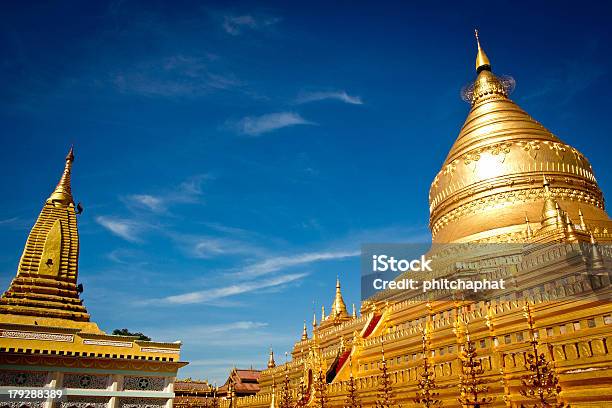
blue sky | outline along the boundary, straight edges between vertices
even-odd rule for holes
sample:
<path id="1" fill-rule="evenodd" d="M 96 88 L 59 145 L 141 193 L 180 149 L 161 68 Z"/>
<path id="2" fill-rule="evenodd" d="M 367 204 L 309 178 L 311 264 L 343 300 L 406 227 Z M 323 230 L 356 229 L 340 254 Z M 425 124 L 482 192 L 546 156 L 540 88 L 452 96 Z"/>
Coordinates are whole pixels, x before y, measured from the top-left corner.
<path id="1" fill-rule="evenodd" d="M 458 97 L 461 87 L 474 79 L 474 27 L 478 27 L 495 72 L 512 75 L 518 83 L 512 98 L 552 131 L 590 157 L 604 193 L 612 192 L 610 153 L 612 146 L 610 114 L 610 10 L 605 3 L 582 2 L 578 9 L 562 2 L 434 3 L 298 2 L 128 2 L 40 2 L 5 4 L 0 12 L 0 119 L 3 147 L 0 151 L 0 286 L 7 287 L 13 275 L 28 232 L 60 174 L 68 145 L 75 143 L 73 194 L 86 208 L 79 220 L 81 239 L 80 280 L 85 284 L 85 304 L 102 329 L 126 328 L 147 333 L 159 340 L 184 340 L 183 359 L 192 362 L 180 375 L 222 381 L 232 365 L 263 367 L 270 344 L 281 357 L 299 337 L 303 319 L 311 320 L 313 306 L 331 305 L 336 274 L 340 274 L 347 304 L 359 301 L 359 247 L 362 242 L 428 241 L 428 190 L 470 107 Z"/>

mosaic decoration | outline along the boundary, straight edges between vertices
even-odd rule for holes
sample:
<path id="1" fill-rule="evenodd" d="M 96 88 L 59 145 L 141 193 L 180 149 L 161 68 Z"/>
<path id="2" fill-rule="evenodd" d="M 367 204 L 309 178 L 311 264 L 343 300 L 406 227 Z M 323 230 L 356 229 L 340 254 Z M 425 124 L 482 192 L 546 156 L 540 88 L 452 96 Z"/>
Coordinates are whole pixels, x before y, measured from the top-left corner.
<path id="1" fill-rule="evenodd" d="M 108 377 L 106 376 L 83 374 L 65 374 L 64 377 L 63 386 L 66 388 L 98 389 L 106 389 L 108 385 Z"/>
<path id="2" fill-rule="evenodd" d="M 111 346 L 114 347 L 123 347 L 132 348 L 132 343 L 128 342 L 124 342 L 105 340 L 84 340 L 83 343 L 87 345 Z"/>
<path id="3" fill-rule="evenodd" d="M 140 349 L 143 352 L 160 353 L 175 354 L 179 352 L 180 351 L 176 349 L 156 348 L 148 348 L 144 347 Z"/>
<path id="4" fill-rule="evenodd" d="M 142 390 L 163 391 L 165 387 L 165 377 L 125 377 L 124 382 L 124 390 Z"/>
<path id="5" fill-rule="evenodd" d="M 51 341 L 66 342 L 73 342 L 74 336 L 72 335 L 59 334 L 55 333 L 33 332 L 10 330 L 0 330 L 0 337 L 16 339 L 35 340 Z"/>
<path id="6" fill-rule="evenodd" d="M 0 386 L 34 387 L 42 387 L 46 385 L 47 372 L 34 372 L 2 371 L 0 374 Z"/>

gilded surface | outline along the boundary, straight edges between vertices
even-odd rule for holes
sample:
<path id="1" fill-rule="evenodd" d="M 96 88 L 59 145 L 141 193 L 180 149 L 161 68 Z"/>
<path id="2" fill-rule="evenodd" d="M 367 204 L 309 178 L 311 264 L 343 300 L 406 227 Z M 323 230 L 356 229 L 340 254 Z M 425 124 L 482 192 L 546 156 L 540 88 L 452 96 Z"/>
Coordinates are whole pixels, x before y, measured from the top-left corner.
<path id="1" fill-rule="evenodd" d="M 328 374 L 327 392 L 330 407 L 344 407 L 352 372 L 355 390 L 364 407 L 374 406 L 380 395 L 383 351 L 396 406 L 412 406 L 423 377 L 423 361 L 434 376 L 437 397 L 447 407 L 460 407 L 463 346 L 468 330 L 473 354 L 478 356 L 479 386 L 489 391 L 486 401 L 495 407 L 518 407 L 529 402 L 523 393 L 532 334 L 537 340 L 537 350 L 555 371 L 560 386 L 555 398 L 576 408 L 612 406 L 612 354 L 612 291 L 610 287 L 611 247 L 599 244 L 612 241 L 612 223 L 604 210 L 604 199 L 588 159 L 572 146 L 565 144 L 508 98 L 511 80 L 497 78 L 491 70 L 491 63 L 478 41 L 476 82 L 466 91 L 472 108 L 439 173 L 432 183 L 429 198 L 435 269 L 430 278 L 476 276 L 486 279 L 507 279 L 512 287 L 484 300 L 458 300 L 453 292 L 441 290 L 426 294 L 381 291 L 361 304 L 361 315 L 335 320 L 324 314 L 321 322 L 314 321 L 312 333 L 295 343 L 290 363 L 269 365 L 260 376 L 261 392 L 254 396 L 236 399 L 231 407 L 273 407 L 273 380 L 289 375 L 294 401 L 301 384 L 307 384 L 308 406 L 316 406 L 312 379 L 321 369 Z M 530 302 L 533 327 L 528 326 L 523 315 L 526 300 Z M 454 243 L 451 247 L 436 248 L 435 243 Z M 423 348 L 423 329 L 426 333 L 427 348 Z M 353 368 L 344 363 L 350 358 Z"/>

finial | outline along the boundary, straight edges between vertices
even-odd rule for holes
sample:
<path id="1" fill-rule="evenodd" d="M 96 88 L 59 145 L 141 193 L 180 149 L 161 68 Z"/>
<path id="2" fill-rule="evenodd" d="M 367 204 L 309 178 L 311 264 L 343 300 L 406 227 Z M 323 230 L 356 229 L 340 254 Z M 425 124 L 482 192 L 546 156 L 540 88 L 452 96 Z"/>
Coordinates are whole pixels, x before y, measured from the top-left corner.
<path id="1" fill-rule="evenodd" d="M 336 288 L 336 292 L 333 304 L 331 309 L 330 314 L 333 318 L 340 317 L 348 317 L 348 312 L 344 301 L 342 296 L 339 275 L 337 275 Z"/>
<path id="2" fill-rule="evenodd" d="M 277 365 L 275 363 L 273 350 L 271 347 L 270 350 L 269 359 L 267 367 L 269 368 L 273 368 Z"/>
<path id="3" fill-rule="evenodd" d="M 475 28 L 475 36 L 477 43 L 478 50 L 476 60 L 476 65 L 475 63 L 477 74 L 484 70 L 491 71 L 491 65 L 489 60 L 486 54 L 482 48 L 480 43 L 478 30 Z"/>
<path id="4" fill-rule="evenodd" d="M 308 340 L 308 336 L 307 329 L 306 320 L 304 320 L 303 331 L 301 340 Z"/>
<path id="5" fill-rule="evenodd" d="M 579 207 L 578 213 L 580 222 L 580 226 L 583 231 L 586 231 L 587 229 L 587 227 L 584 220 L 584 217 L 583 213 Z"/>
<path id="6" fill-rule="evenodd" d="M 324 305 L 322 305 L 322 309 L 321 322 L 323 322 L 324 321 L 326 316 L 325 315 L 325 309 Z"/>
<path id="7" fill-rule="evenodd" d="M 353 318 L 357 318 L 356 308 L 354 302 L 352 305 L 352 316 Z"/>
<path id="8" fill-rule="evenodd" d="M 313 332 L 314 334 L 314 329 L 317 325 L 316 317 L 316 313 L 313 310 L 313 321 L 312 319 Z"/>
<path id="9" fill-rule="evenodd" d="M 72 164 L 74 160 L 74 150 L 72 145 L 65 159 L 65 167 L 62 175 L 54 191 L 46 201 L 55 205 L 68 206 L 74 206 L 74 201 L 71 192 L 71 174 Z"/>

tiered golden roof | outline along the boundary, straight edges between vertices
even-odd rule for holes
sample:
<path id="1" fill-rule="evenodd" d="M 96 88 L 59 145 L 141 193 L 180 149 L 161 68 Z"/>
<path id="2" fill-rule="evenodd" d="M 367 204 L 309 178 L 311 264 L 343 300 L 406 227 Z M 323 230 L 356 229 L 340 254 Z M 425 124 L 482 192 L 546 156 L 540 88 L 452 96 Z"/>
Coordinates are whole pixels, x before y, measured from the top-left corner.
<path id="1" fill-rule="evenodd" d="M 509 81 L 493 74 L 489 60 L 479 42 L 476 62 L 477 79 L 467 93 L 472 108 L 441 169 L 432 183 L 429 196 L 430 208 L 430 226 L 435 243 L 480 241 L 509 242 L 520 240 L 525 232 L 525 216 L 532 220 L 540 220 L 540 211 L 546 199 L 542 186 L 545 176 L 550 184 L 549 194 L 571 218 L 578 219 L 579 211 L 583 214 L 586 224 L 600 240 L 609 241 L 612 224 L 604 209 L 604 199 L 587 158 L 572 146 L 566 144 L 530 116 L 509 98 Z"/>
<path id="2" fill-rule="evenodd" d="M 18 266 L 17 274 L 10 286 L 0 299 L 0 313 L 13 316 L 14 323 L 87 328 L 94 332 L 100 332 L 95 324 L 89 322 L 90 317 L 80 298 L 77 285 L 78 269 L 79 245 L 75 207 L 70 184 L 71 172 L 74 156 L 72 148 L 66 157 L 64 171 L 57 186 L 45 203 L 41 212 L 29 235 Z"/>

